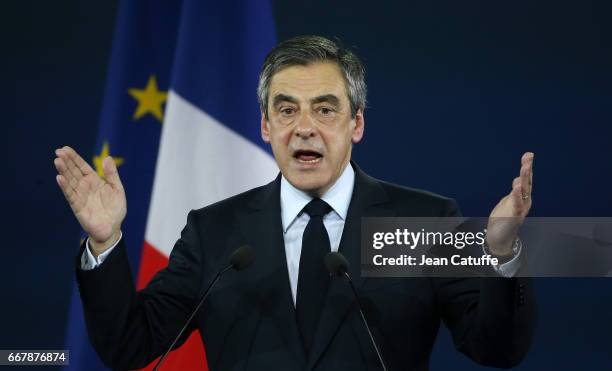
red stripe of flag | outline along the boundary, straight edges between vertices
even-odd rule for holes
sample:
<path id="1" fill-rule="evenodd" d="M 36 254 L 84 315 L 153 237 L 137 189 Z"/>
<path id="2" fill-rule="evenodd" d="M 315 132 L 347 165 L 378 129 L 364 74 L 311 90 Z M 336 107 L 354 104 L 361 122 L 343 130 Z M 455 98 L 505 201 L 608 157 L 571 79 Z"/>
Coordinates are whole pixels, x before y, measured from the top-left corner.
<path id="1" fill-rule="evenodd" d="M 164 361 L 162 370 L 184 370 L 188 371 L 193 370 L 208 370 L 205 351 L 204 347 L 202 343 L 199 331 L 195 330 L 190 336 L 184 344 L 179 349 L 172 351 Z M 168 258 L 162 254 L 145 240 L 143 247 L 137 285 L 138 290 L 144 288 L 154 275 L 154 274 L 168 265 Z M 152 370 L 157 361 L 157 359 L 141 370 Z"/>

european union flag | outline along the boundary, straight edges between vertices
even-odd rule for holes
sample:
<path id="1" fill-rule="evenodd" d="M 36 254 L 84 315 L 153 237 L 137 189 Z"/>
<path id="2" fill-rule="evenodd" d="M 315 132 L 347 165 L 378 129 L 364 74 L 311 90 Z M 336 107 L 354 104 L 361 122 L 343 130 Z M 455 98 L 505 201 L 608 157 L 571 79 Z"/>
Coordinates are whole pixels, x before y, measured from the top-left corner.
<path id="1" fill-rule="evenodd" d="M 181 12 L 181 1 L 124 1 L 120 2 L 101 115 L 97 141 L 91 161 L 98 173 L 102 174 L 102 159 L 109 155 L 113 156 L 126 191 L 129 213 L 123 224 L 124 237 L 129 248 L 128 253 L 133 268 L 139 268 L 149 204 L 167 95 L 171 77 L 173 60 Z M 85 370 L 106 370 L 93 349 L 87 337 L 80 297 L 74 283 L 65 347 L 70 350 L 70 369 Z M 132 269 L 135 274 L 139 269 Z"/>
<path id="2" fill-rule="evenodd" d="M 274 27 L 270 5 L 267 1 L 236 0 L 223 2 L 186 0 L 182 1 L 123 1 L 120 5 L 97 143 L 92 162 L 102 176 L 101 163 L 110 154 L 116 162 L 127 196 L 128 213 L 122 229 L 138 288 L 144 287 L 154 273 L 165 266 L 172 247 L 185 223 L 187 212 L 267 182 L 276 176 L 278 168 L 259 134 L 259 112 L 256 95 L 257 76 L 265 55 L 275 44 Z M 87 338 L 80 298 L 74 287 L 66 346 L 70 351 L 70 368 L 91 370 L 106 369 L 95 353 Z M 164 369 L 207 369 L 206 358 L 199 334 L 196 330 L 179 350 L 171 353 L 164 363 Z"/>

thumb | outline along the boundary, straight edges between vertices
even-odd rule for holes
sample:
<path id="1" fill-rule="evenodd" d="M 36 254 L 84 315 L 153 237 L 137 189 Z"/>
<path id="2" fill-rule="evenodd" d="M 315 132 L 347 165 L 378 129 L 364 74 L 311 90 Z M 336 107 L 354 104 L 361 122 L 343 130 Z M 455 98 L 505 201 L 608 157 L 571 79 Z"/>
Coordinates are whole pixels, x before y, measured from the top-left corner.
<path id="1" fill-rule="evenodd" d="M 107 156 L 103 161 L 103 168 L 106 181 L 110 183 L 114 187 L 112 188 L 123 189 L 121 181 L 119 177 L 118 171 L 115 163 L 111 156 Z"/>

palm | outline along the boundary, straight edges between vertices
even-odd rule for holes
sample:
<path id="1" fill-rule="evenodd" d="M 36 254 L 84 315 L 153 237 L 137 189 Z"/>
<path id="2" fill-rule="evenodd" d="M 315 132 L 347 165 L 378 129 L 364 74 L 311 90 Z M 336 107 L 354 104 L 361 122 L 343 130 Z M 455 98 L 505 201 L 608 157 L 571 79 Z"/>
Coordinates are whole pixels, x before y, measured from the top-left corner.
<path id="1" fill-rule="evenodd" d="M 124 193 L 122 189 L 114 189 L 111 184 L 101 179 L 96 173 L 92 173 L 82 178 L 77 188 L 75 201 L 70 205 L 77 219 L 84 230 L 88 232 L 91 237 L 99 241 L 104 241 L 111 237 L 113 228 L 117 222 L 121 222 L 126 214 L 126 203 Z"/>
<path id="2" fill-rule="evenodd" d="M 497 251 L 507 253 L 532 205 L 532 200 L 531 196 L 533 177 L 533 153 L 525 153 L 521 160 L 521 169 L 518 177 L 513 180 L 511 192 L 500 200 L 491 213 L 489 219 L 487 229 L 487 242 L 493 251 Z"/>
<path id="3" fill-rule="evenodd" d="M 104 164 L 106 179 L 101 178 L 80 156 L 69 147 L 64 147 L 56 152 L 59 158 L 54 161 L 60 174 L 57 179 L 60 186 L 72 210 L 83 229 L 96 241 L 106 241 L 118 230 L 126 214 L 126 201 L 125 194 L 114 165 L 110 159 L 106 160 Z"/>
<path id="4" fill-rule="evenodd" d="M 519 207 L 513 201 L 512 196 L 508 195 L 503 198 L 496 206 L 492 212 L 489 218 L 487 229 L 488 245 L 510 245 L 518 232 L 524 218 L 521 214 Z"/>

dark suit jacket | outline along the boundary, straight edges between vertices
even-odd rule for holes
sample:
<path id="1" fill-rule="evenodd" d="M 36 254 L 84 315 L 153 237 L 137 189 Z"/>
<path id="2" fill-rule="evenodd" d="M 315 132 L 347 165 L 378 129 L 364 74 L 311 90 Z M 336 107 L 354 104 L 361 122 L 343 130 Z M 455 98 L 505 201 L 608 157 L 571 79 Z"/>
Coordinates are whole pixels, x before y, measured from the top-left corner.
<path id="1" fill-rule="evenodd" d="M 165 351 L 195 306 L 199 297 L 221 267 L 227 265 L 229 255 L 240 245 L 249 244 L 256 249 L 256 262 L 243 272 L 230 271 L 221 279 L 192 323 L 190 331 L 199 327 L 206 349 L 210 370 L 380 370 L 379 364 L 346 281 L 336 279 L 332 281 L 311 352 L 305 355 L 298 332 L 288 276 L 281 223 L 280 176 L 273 182 L 187 214 L 187 224 L 172 251 L 168 267 L 157 274 L 145 289 L 137 293 L 133 285 L 123 239 L 100 267 L 89 271 L 80 270 L 77 258 L 77 275 L 90 339 L 103 361 L 112 368 L 122 369 L 143 367 Z M 426 192 L 393 185 L 368 176 L 354 165 L 356 172 L 355 186 L 339 249 L 350 263 L 350 273 L 360 293 L 369 323 L 391 370 L 427 370 L 432 347 L 442 319 L 451 332 L 457 349 L 484 366 L 510 367 L 517 364 L 526 354 L 531 341 L 535 319 L 534 295 L 530 281 L 524 278 L 461 278 L 410 278 L 364 279 L 360 277 L 360 217 L 365 216 L 456 216 L 459 212 L 454 201 Z"/>

